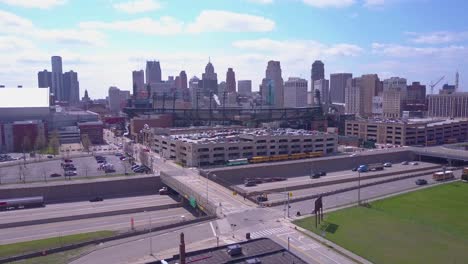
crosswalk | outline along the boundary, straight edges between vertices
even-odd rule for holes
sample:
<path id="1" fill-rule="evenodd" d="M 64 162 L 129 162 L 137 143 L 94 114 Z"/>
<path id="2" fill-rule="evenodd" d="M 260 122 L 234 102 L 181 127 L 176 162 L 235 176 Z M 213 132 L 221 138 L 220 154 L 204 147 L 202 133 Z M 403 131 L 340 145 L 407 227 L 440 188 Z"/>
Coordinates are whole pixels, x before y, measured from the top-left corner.
<path id="1" fill-rule="evenodd" d="M 284 227 L 273 228 L 259 231 L 252 232 L 251 234 L 251 238 L 255 239 L 256 238 L 266 237 L 274 235 L 278 235 L 276 236 L 283 234 L 291 233 L 295 232 L 293 231 L 288 227 Z"/>

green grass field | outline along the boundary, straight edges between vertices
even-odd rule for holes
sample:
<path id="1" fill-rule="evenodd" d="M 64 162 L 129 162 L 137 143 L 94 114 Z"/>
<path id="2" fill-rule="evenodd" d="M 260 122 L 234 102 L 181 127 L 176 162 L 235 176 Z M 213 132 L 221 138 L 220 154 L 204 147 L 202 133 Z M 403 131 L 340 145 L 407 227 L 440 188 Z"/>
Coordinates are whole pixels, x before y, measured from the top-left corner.
<path id="1" fill-rule="evenodd" d="M 66 245 L 107 237 L 114 235 L 117 232 L 111 231 L 96 231 L 98 232 L 93 232 L 71 235 L 59 237 L 54 237 L 50 238 L 17 243 L 2 245 L 0 245 L 0 258 L 38 251 L 42 251 L 48 249 L 61 246 L 62 245 Z"/>
<path id="2" fill-rule="evenodd" d="M 363 207 L 353 207 L 325 214 L 324 222 L 317 230 L 315 226 L 315 218 L 311 217 L 299 220 L 294 223 L 300 226 L 321 235 L 325 231 L 326 238 L 343 247 L 377 264 L 430 263 L 468 263 L 468 183 L 456 182 L 409 193 L 382 200 L 372 202 L 369 208 Z"/>

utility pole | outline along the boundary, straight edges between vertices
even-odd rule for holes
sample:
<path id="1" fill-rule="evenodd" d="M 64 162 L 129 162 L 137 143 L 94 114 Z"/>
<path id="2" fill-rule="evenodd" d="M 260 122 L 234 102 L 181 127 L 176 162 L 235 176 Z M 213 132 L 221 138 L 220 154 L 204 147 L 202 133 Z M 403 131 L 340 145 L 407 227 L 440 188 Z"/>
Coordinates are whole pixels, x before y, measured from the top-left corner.
<path id="1" fill-rule="evenodd" d="M 361 205 L 361 201 L 360 194 L 361 190 L 359 189 L 361 188 L 360 181 L 360 172 L 358 168 L 357 172 L 358 170 L 358 205 Z"/>

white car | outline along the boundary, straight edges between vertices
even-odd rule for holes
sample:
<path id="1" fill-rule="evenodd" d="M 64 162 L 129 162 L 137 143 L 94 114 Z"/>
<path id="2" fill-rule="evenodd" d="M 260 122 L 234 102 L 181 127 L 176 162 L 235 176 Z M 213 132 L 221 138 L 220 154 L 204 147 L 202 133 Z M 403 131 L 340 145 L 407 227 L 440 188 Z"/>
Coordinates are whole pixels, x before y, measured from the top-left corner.
<path id="1" fill-rule="evenodd" d="M 388 162 L 386 163 L 384 163 L 384 167 L 392 167 L 392 163 Z"/>
<path id="2" fill-rule="evenodd" d="M 420 164 L 417 162 L 411 162 L 410 164 L 415 166 L 416 165 Z"/>

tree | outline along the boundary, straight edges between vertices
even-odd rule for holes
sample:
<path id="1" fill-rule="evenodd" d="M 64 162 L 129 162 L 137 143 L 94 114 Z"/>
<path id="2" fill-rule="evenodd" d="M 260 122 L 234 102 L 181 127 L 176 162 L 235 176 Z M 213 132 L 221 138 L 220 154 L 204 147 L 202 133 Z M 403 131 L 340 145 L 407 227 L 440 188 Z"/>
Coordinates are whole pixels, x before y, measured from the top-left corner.
<path id="1" fill-rule="evenodd" d="M 59 151 L 60 145 L 59 136 L 57 131 L 53 131 L 55 132 L 52 132 L 51 137 L 49 141 L 48 150 L 48 152 L 54 155 L 57 155 Z"/>
<path id="2" fill-rule="evenodd" d="M 89 138 L 88 134 L 84 134 L 83 136 L 82 134 L 81 142 L 84 150 L 89 153 L 90 149 L 90 147 L 92 144 Z"/>
<path id="3" fill-rule="evenodd" d="M 34 144 L 34 150 L 35 152 L 39 152 L 46 146 L 46 142 L 45 135 L 43 133 L 39 133 L 36 138 Z"/>

